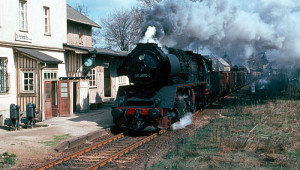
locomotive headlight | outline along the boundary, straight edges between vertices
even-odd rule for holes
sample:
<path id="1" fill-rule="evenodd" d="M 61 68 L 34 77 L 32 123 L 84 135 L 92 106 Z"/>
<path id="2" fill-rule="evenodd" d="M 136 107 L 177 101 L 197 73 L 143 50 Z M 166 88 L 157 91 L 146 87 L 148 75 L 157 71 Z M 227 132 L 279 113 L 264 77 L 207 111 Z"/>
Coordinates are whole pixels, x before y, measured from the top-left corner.
<path id="1" fill-rule="evenodd" d="M 145 59 L 145 55 L 144 54 L 139 56 L 139 60 L 141 60 L 141 61 Z"/>
<path id="2" fill-rule="evenodd" d="M 119 106 L 123 106 L 125 102 L 125 99 L 122 97 L 121 96 L 118 100 L 118 102 Z"/>
<path id="3" fill-rule="evenodd" d="M 159 105 L 160 101 L 161 100 L 157 98 L 155 99 L 154 99 L 153 103 L 154 107 L 160 106 Z"/>

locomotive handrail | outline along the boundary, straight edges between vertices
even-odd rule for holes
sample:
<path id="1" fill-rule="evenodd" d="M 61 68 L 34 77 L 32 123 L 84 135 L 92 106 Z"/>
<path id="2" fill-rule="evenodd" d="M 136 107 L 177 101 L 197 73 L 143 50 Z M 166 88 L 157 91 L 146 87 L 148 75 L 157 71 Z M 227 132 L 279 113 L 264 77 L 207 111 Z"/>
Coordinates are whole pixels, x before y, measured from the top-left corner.
<path id="1" fill-rule="evenodd" d="M 183 87 L 194 86 L 204 84 L 207 82 L 205 81 L 201 81 L 199 82 L 192 83 L 186 84 L 180 84 L 176 86 L 178 87 Z"/>

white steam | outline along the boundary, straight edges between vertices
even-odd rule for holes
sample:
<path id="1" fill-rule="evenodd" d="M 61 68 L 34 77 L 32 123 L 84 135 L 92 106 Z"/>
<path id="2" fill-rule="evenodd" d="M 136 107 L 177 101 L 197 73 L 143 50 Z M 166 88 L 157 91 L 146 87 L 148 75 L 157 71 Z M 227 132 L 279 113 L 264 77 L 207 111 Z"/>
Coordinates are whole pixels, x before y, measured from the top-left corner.
<path id="1" fill-rule="evenodd" d="M 260 79 L 257 83 L 258 89 L 261 90 L 265 89 L 267 85 L 271 84 L 270 83 L 270 81 L 266 79 Z"/>
<path id="2" fill-rule="evenodd" d="M 149 26 L 146 31 L 145 34 L 145 35 L 141 41 L 139 42 L 144 43 L 158 43 L 157 39 L 155 38 L 154 37 L 156 32 L 156 28 L 153 26 Z"/>
<path id="3" fill-rule="evenodd" d="M 149 29 L 155 27 L 156 32 L 151 35 L 152 39 L 157 40 L 162 44 L 167 46 L 189 50 L 201 49 L 204 52 L 209 52 L 222 57 L 226 53 L 233 57 L 232 60 L 235 64 L 246 64 L 247 58 L 251 55 L 260 52 L 267 52 L 269 59 L 284 61 L 292 63 L 300 60 L 300 1 L 296 0 L 287 0 L 283 1 L 273 0 L 255 0 L 249 1 L 243 0 L 239 1 L 233 0 L 219 1 L 215 0 L 213 1 L 207 0 L 192 2 L 189 0 L 165 0 L 155 5 L 145 13 L 145 19 L 142 25 L 142 33 Z"/>
<path id="4" fill-rule="evenodd" d="M 192 114 L 193 113 L 189 112 L 185 114 L 184 117 L 181 118 L 180 121 L 173 124 L 172 127 L 173 130 L 183 129 L 184 128 L 192 123 Z"/>

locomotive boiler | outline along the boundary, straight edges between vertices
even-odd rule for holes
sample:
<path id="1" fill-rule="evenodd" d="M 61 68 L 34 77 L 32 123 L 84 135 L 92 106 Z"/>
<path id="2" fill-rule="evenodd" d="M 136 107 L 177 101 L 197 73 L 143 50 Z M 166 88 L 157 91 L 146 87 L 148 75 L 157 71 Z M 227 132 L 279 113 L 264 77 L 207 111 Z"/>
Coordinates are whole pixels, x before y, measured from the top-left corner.
<path id="1" fill-rule="evenodd" d="M 180 119 L 187 112 L 194 112 L 197 108 L 207 106 L 210 102 L 210 97 L 211 93 L 210 84 L 210 72 L 209 61 L 199 54 L 188 51 L 164 47 L 160 48 L 157 44 L 149 43 L 144 44 L 138 44 L 136 47 L 118 67 L 116 70 L 118 76 L 127 75 L 131 84 L 127 86 L 120 86 L 117 95 L 112 111 L 113 121 L 117 127 L 123 127 L 137 131 L 150 131 L 167 128 L 174 122 Z"/>

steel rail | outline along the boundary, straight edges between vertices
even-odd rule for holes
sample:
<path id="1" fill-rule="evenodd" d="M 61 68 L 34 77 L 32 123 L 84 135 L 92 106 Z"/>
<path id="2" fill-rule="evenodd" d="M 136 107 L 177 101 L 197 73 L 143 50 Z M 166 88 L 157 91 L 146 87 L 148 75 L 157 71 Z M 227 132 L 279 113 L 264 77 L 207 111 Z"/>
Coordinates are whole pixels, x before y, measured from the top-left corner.
<path id="1" fill-rule="evenodd" d="M 78 151 L 62 157 L 51 161 L 41 165 L 33 169 L 34 170 L 43 170 L 49 168 L 50 168 L 63 162 L 69 160 L 82 154 L 90 151 L 94 149 L 102 146 L 115 140 L 117 140 L 123 138 L 125 132 L 124 132 L 122 133 L 121 133 L 108 139 L 90 146 Z"/>
<path id="2" fill-rule="evenodd" d="M 158 135 L 162 134 L 166 132 L 166 130 L 161 130 L 157 133 L 159 134 L 155 133 L 148 137 L 139 141 L 136 143 L 130 146 L 115 154 L 95 164 L 85 169 L 86 170 L 94 170 L 98 169 L 98 168 L 103 166 L 109 162 L 110 162 L 127 153 L 149 141 L 159 136 Z"/>

